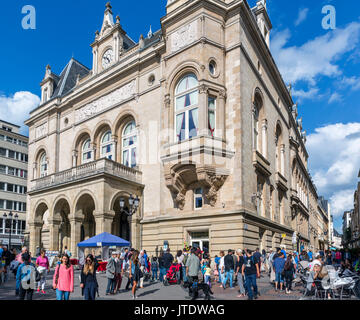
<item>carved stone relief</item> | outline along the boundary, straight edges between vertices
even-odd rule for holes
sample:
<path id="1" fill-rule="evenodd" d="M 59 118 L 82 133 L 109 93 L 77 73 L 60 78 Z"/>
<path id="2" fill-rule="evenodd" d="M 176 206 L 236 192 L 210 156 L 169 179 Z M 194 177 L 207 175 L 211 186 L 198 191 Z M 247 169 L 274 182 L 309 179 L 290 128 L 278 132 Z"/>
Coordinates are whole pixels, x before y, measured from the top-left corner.
<path id="1" fill-rule="evenodd" d="M 131 97 L 135 94 L 135 90 L 136 86 L 135 83 L 135 79 L 129 83 L 107 95 L 100 98 L 82 107 L 76 111 L 75 117 L 75 121 L 77 122 L 81 121 L 101 112 L 102 111 Z"/>
<path id="2" fill-rule="evenodd" d="M 182 27 L 177 31 L 172 34 L 171 35 L 171 52 L 175 52 L 189 44 L 195 41 L 197 37 L 197 21 L 195 21 L 191 23 Z"/>
<path id="3" fill-rule="evenodd" d="M 36 128 L 35 137 L 35 139 L 37 139 L 46 135 L 48 131 L 48 123 L 44 123 L 44 124 Z"/>

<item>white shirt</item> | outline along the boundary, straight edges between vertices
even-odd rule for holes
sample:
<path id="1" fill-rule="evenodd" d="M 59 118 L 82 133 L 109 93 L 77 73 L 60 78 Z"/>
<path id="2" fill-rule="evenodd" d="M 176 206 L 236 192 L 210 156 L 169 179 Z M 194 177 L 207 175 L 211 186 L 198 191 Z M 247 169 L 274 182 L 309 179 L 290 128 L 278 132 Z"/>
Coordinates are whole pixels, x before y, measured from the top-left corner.
<path id="1" fill-rule="evenodd" d="M 224 267 L 224 258 L 223 256 L 220 260 L 219 265 L 219 269 L 221 273 L 222 267 Z"/>

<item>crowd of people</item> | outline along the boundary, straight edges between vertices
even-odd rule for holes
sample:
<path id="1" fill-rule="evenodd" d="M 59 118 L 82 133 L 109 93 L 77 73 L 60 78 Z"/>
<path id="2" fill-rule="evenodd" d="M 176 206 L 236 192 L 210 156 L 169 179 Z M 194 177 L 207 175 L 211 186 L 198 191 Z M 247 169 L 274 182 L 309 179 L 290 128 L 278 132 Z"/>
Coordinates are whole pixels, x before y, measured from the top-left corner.
<path id="1" fill-rule="evenodd" d="M 174 257 L 168 247 L 166 251 L 161 250 L 159 256 L 154 256 L 150 258 L 146 251 L 126 248 L 121 251 L 113 251 L 107 262 L 105 275 L 107 279 L 105 295 L 114 295 L 122 292 L 121 287 L 123 279 L 127 280 L 124 290 L 132 292 L 132 299 L 136 299 L 138 290 L 144 288 L 144 281 L 183 284 L 187 283 L 190 297 L 194 298 L 193 283 L 204 283 L 211 289 L 215 284 L 224 290 L 233 289 L 238 286 L 238 298 L 246 297 L 250 300 L 257 299 L 260 294 L 257 283 L 262 274 L 268 274 L 276 292 L 284 292 L 291 295 L 293 282 L 301 266 L 301 261 L 309 261 L 309 268 L 314 274 L 314 279 L 323 277 L 323 265 L 337 265 L 343 270 L 347 269 L 360 273 L 360 254 L 352 255 L 348 250 L 342 251 L 330 250 L 326 252 L 320 251 L 314 254 L 311 250 L 299 252 L 287 251 L 283 248 L 266 251 L 244 249 L 221 251 L 213 259 L 208 252 L 194 247 L 188 247 L 177 251 Z M 45 251 L 39 249 L 33 263 L 28 249 L 24 246 L 19 254 L 14 249 L 10 253 L 5 246 L 0 246 L 0 270 L 2 283 L 7 281 L 11 272 L 16 279 L 16 294 L 22 299 L 32 300 L 34 291 L 40 294 L 45 294 L 45 287 L 50 268 L 49 260 Z M 56 293 L 56 300 L 69 300 L 71 295 L 74 291 L 74 268 L 70 261 L 71 253 L 66 247 L 56 264 L 52 280 L 52 288 Z M 99 286 L 97 278 L 99 262 L 94 253 L 88 254 L 80 267 L 80 287 L 85 300 L 95 300 L 99 293 Z"/>

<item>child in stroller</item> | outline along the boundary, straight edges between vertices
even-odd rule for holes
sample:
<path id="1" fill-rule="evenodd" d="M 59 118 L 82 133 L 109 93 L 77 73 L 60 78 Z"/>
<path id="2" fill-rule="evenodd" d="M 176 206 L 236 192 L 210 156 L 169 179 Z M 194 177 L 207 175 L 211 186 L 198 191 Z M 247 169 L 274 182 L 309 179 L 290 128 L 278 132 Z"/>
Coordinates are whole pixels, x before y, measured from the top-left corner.
<path id="1" fill-rule="evenodd" d="M 179 263 L 175 262 L 174 262 L 169 269 L 166 275 L 166 279 L 165 280 L 164 285 L 167 286 L 171 284 L 180 284 L 181 282 L 180 272 L 181 266 Z"/>

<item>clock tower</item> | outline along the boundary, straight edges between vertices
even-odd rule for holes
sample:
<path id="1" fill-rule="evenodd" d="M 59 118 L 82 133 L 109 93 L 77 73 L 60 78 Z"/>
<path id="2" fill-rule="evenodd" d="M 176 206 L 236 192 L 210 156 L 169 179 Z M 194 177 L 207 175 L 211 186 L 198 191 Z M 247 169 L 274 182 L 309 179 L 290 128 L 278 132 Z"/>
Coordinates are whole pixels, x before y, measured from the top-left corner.
<path id="1" fill-rule="evenodd" d="M 95 37 L 95 41 L 91 45 L 93 52 L 93 66 L 92 71 L 93 75 L 97 74 L 107 69 L 118 62 L 123 50 L 130 46 L 133 42 L 130 38 L 126 36 L 126 32 L 122 28 L 120 24 L 120 19 L 118 15 L 116 18 L 116 22 L 114 23 L 112 8 L 109 1 L 106 5 L 106 9 L 104 13 L 104 17 L 102 27 L 100 32 L 96 30 Z"/>

